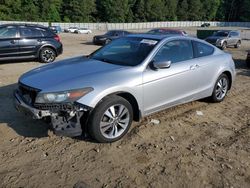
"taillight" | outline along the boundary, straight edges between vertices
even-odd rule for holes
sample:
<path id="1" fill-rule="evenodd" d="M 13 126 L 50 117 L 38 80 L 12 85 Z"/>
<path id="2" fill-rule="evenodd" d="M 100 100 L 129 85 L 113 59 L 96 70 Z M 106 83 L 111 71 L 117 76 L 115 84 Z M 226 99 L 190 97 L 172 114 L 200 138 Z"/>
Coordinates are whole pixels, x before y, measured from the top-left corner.
<path id="1" fill-rule="evenodd" d="M 55 35 L 54 38 L 56 40 L 59 42 L 61 42 L 61 40 L 59 36 L 57 35 Z"/>

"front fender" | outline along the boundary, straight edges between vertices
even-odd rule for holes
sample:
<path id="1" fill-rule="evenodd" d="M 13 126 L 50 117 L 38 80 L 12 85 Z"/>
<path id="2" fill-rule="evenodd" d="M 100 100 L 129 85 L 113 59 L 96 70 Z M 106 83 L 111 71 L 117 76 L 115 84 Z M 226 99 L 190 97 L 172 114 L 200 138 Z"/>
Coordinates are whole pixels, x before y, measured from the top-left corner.
<path id="1" fill-rule="evenodd" d="M 88 106 L 92 108 L 95 108 L 100 101 L 105 97 L 113 94 L 120 93 L 128 93 L 132 95 L 133 95 L 137 102 L 139 107 L 139 109 L 141 109 L 143 108 L 142 103 L 142 87 L 141 85 L 139 86 L 134 87 L 136 88 L 124 87 L 112 87 L 104 90 L 96 89 L 93 91 L 89 93 L 77 101 L 79 103 Z"/>

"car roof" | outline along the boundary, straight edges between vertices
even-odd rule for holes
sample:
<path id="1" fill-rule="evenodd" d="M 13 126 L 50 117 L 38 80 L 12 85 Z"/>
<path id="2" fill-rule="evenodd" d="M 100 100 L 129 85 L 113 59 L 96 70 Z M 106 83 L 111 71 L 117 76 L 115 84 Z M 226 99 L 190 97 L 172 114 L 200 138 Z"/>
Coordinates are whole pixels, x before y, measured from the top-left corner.
<path id="1" fill-rule="evenodd" d="M 217 32 L 240 32 L 237 30 L 220 30 Z"/>
<path id="2" fill-rule="evenodd" d="M 135 37 L 144 38 L 155 40 L 163 40 L 163 39 L 177 36 L 179 35 L 160 35 L 150 34 L 144 33 L 146 34 L 132 34 L 127 36 L 131 37 Z"/>
<path id="3" fill-rule="evenodd" d="M 166 28 L 155 28 L 151 30 L 158 30 L 171 31 L 183 32 L 184 31 L 180 29 Z"/>
<path id="4" fill-rule="evenodd" d="M 41 25 L 37 24 L 33 24 L 19 23 L 13 23 L 11 24 L 1 24 L 0 26 L 22 26 L 35 27 L 44 28 L 44 29 L 48 27 Z"/>

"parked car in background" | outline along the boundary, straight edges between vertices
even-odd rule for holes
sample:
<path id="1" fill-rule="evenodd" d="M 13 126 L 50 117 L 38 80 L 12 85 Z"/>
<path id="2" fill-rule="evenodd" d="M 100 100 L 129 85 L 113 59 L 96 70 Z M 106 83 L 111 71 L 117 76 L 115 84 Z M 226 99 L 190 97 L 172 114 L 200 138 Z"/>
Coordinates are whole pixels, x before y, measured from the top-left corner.
<path id="1" fill-rule="evenodd" d="M 78 27 L 69 27 L 69 28 L 64 30 L 64 32 L 69 33 L 73 33 L 79 29 Z"/>
<path id="2" fill-rule="evenodd" d="M 156 28 L 158 29 L 153 29 L 147 32 L 149 34 L 154 34 L 169 35 L 178 35 L 185 36 L 189 35 L 183 30 L 181 30 L 166 28 Z"/>
<path id="3" fill-rule="evenodd" d="M 93 43 L 98 45 L 102 45 L 107 44 L 114 40 L 125 36 L 132 33 L 129 32 L 124 30 L 111 30 L 109 31 L 103 35 L 98 35 L 93 37 Z"/>
<path id="4" fill-rule="evenodd" d="M 210 27 L 211 24 L 209 23 L 204 23 L 200 26 L 203 27 Z"/>
<path id="5" fill-rule="evenodd" d="M 73 33 L 82 34 L 91 34 L 92 32 L 90 29 L 86 28 L 80 28 L 74 31 L 76 32 Z"/>
<path id="6" fill-rule="evenodd" d="M 72 137 L 81 135 L 83 128 L 95 139 L 99 142 L 113 142 L 123 137 L 128 131 L 133 120 L 138 121 L 143 117 L 167 108 L 192 101 L 208 97 L 214 102 L 219 102 L 223 101 L 234 80 L 235 74 L 235 66 L 231 54 L 226 53 L 206 42 L 198 39 L 189 37 L 158 35 L 140 34 L 136 34 L 120 38 L 114 41 L 86 57 L 77 57 L 60 61 L 54 64 L 47 65 L 33 70 L 21 76 L 19 80 L 19 88 L 15 93 L 15 105 L 18 110 L 26 113 L 37 119 L 50 118 L 55 133 Z"/>
<path id="7" fill-rule="evenodd" d="M 58 34 L 62 32 L 62 30 L 60 26 L 52 26 L 48 27 L 55 33 Z"/>
<path id="8" fill-rule="evenodd" d="M 239 48 L 241 46 L 241 42 L 242 40 L 240 36 L 240 32 L 239 31 L 225 30 L 222 30 L 215 32 L 213 35 L 205 39 L 208 42 L 224 50 L 225 49 L 228 47 L 232 46 L 236 48 Z"/>
<path id="9" fill-rule="evenodd" d="M 249 69 L 250 67 L 250 50 L 249 50 L 247 55 L 246 64 Z"/>
<path id="10" fill-rule="evenodd" d="M 40 25 L 22 24 L 7 24 L 3 25 L 0 25 L 0 60 L 6 60 L 29 59 L 38 59 L 40 62 L 47 63 L 53 62 L 59 54 L 60 55 L 63 51 L 63 46 L 58 35 L 53 32 L 48 28 Z"/>

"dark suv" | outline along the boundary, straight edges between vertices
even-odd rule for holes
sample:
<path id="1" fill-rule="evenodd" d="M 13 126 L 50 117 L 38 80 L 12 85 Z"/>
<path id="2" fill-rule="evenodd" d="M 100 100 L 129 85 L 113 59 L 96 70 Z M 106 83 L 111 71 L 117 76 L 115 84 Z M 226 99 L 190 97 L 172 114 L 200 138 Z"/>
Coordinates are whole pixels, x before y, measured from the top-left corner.
<path id="1" fill-rule="evenodd" d="M 63 46 L 60 41 L 60 37 L 48 28 L 43 26 L 38 25 L 18 24 L 7 24 L 5 25 L 0 25 L 0 61 L 6 60 L 29 59 L 38 59 L 40 62 L 47 63 L 53 62 L 59 54 L 60 55 L 63 51 Z"/>
<path id="2" fill-rule="evenodd" d="M 131 34 L 130 32 L 122 30 L 111 30 L 109 31 L 103 35 L 98 35 L 93 37 L 93 43 L 96 44 L 104 45 L 109 43 L 114 40 L 120 38 L 129 34 Z"/>

